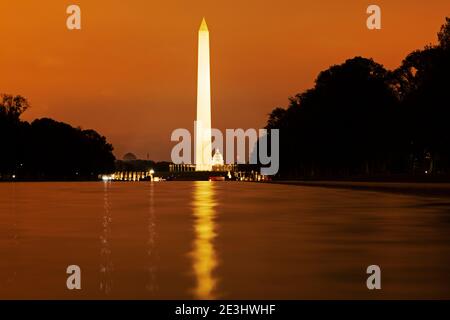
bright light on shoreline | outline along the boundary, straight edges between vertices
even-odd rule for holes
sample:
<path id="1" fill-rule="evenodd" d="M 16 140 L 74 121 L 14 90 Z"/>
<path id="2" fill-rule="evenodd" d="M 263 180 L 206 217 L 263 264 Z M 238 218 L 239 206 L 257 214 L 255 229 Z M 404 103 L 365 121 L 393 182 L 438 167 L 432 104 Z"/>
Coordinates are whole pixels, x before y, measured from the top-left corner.
<path id="1" fill-rule="evenodd" d="M 104 182 L 111 181 L 113 180 L 113 176 L 105 175 L 104 176 L 103 174 L 102 179 Z"/>

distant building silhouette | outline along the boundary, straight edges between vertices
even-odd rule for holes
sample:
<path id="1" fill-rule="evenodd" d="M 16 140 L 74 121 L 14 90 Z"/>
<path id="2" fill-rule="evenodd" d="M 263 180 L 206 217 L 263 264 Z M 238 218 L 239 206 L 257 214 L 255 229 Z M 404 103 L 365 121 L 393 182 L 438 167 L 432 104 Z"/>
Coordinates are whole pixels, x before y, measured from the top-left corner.
<path id="1" fill-rule="evenodd" d="M 137 160 L 137 158 L 135 154 L 131 153 L 127 153 L 123 156 L 123 160 L 126 161 L 132 161 Z"/>

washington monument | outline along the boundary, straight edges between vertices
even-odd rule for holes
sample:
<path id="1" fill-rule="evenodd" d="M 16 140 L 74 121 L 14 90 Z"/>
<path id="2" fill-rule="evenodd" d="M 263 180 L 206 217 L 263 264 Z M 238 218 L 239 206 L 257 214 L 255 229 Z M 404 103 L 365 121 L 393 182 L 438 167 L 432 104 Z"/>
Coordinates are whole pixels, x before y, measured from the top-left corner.
<path id="1" fill-rule="evenodd" d="M 195 130 L 196 130 L 195 139 L 195 159 L 196 171 L 211 171 L 212 167 L 211 129 L 211 102 L 210 79 L 210 63 L 209 40 L 209 31 L 205 19 L 203 18 L 199 31 L 198 38 L 198 71 L 197 94 L 197 116 Z"/>

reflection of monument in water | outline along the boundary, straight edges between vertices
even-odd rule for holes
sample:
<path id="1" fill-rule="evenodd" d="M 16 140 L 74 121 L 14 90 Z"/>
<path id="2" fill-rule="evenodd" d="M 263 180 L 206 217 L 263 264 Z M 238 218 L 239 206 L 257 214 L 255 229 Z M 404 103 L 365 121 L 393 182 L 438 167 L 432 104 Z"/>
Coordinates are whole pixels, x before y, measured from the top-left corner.
<path id="1" fill-rule="evenodd" d="M 195 298 L 200 299 L 216 299 L 216 289 L 218 280 L 214 273 L 218 265 L 218 259 L 214 243 L 215 238 L 217 237 L 216 228 L 216 206 L 214 185 L 210 183 L 201 181 L 196 181 L 194 185 L 193 196 L 194 194 L 193 205 L 193 212 L 195 220 L 194 225 L 194 231 L 195 235 L 192 252 L 193 266 L 193 270 L 196 280 L 196 285 L 193 291 Z"/>

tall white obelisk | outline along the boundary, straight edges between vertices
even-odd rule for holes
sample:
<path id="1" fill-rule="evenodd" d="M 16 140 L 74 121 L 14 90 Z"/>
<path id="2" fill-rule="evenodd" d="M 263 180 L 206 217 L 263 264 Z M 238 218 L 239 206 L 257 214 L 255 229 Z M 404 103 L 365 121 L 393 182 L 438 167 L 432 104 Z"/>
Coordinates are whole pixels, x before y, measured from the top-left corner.
<path id="1" fill-rule="evenodd" d="M 197 110 L 196 133 L 195 157 L 196 171 L 211 171 L 212 167 L 211 131 L 211 103 L 210 80 L 210 63 L 209 40 L 209 33 L 205 19 L 203 18 L 199 31 L 198 40 L 198 72 L 197 95 Z"/>

